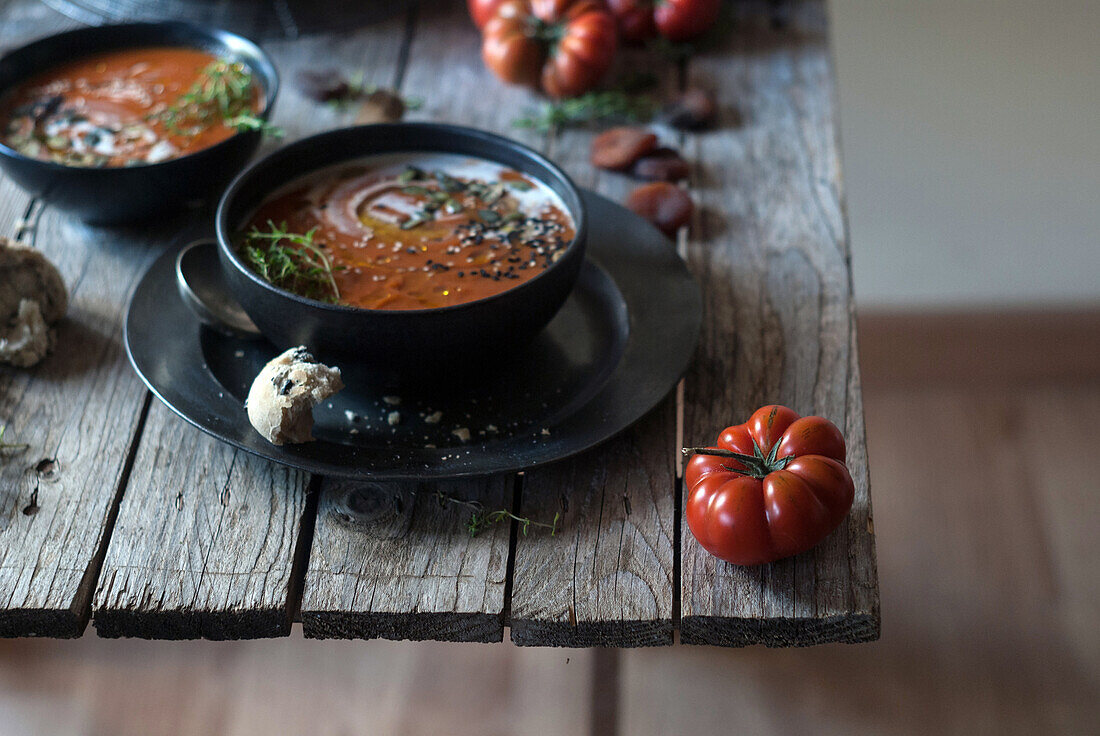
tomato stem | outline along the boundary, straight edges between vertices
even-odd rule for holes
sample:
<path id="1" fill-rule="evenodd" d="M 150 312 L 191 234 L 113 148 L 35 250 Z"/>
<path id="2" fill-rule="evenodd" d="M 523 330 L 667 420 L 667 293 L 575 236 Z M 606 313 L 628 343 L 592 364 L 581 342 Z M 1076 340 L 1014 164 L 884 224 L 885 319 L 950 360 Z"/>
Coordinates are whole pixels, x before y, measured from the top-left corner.
<path id="1" fill-rule="evenodd" d="M 549 23 L 534 15 L 530 15 L 527 19 L 527 37 L 543 42 L 547 46 L 552 55 L 553 51 L 564 36 L 566 32 L 564 26 L 558 23 Z"/>
<path id="2" fill-rule="evenodd" d="M 681 448 L 684 455 L 698 454 L 735 459 L 744 466 L 744 470 L 724 465 L 722 467 L 728 470 L 759 479 L 763 478 L 772 472 L 784 469 L 794 458 L 793 454 L 782 458 L 775 458 L 778 448 L 778 442 L 766 458 L 758 446 L 756 449 L 756 455 L 748 455 L 720 448 L 693 447 Z"/>

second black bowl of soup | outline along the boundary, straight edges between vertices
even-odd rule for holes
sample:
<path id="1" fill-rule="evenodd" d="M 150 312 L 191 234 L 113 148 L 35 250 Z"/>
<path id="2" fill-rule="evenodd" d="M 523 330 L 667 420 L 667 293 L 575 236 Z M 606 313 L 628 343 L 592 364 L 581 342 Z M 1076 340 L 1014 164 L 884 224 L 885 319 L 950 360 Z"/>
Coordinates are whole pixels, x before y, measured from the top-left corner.
<path id="1" fill-rule="evenodd" d="M 141 220 L 216 195 L 255 152 L 278 89 L 277 75 L 269 58 L 256 45 L 234 33 L 178 22 L 98 26 L 69 31 L 37 40 L 0 58 L 0 165 L 26 191 L 93 224 Z"/>
<path id="2" fill-rule="evenodd" d="M 455 375 L 499 362 L 519 352 L 557 313 L 575 284 L 584 258 L 585 212 L 579 193 L 566 175 L 544 156 L 513 141 L 478 130 L 442 124 L 403 123 L 340 129 L 301 140 L 276 152 L 249 168 L 230 185 L 219 205 L 216 222 L 222 266 L 233 294 L 266 337 L 280 348 L 303 344 L 320 353 L 342 355 L 390 380 Z"/>

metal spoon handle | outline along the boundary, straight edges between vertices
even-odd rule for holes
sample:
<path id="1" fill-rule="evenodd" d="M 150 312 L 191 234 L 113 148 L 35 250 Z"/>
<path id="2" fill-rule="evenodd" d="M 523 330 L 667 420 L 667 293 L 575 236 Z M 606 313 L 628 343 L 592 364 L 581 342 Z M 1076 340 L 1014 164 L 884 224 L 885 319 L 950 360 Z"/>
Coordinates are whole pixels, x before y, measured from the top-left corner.
<path id="1" fill-rule="evenodd" d="M 224 278 L 218 258 L 217 242 L 212 239 L 204 238 L 190 243 L 182 248 L 177 257 L 175 266 L 177 287 L 181 299 L 202 323 L 228 336 L 249 339 L 261 339 L 263 335 L 234 298 Z"/>

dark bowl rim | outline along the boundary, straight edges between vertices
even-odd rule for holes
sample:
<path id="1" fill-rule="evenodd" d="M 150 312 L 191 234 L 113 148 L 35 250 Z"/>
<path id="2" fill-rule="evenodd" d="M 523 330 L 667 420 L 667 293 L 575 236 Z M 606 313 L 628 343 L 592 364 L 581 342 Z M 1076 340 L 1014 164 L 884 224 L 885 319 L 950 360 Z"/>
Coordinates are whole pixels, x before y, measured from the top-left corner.
<path id="1" fill-rule="evenodd" d="M 258 44 L 243 36 L 221 28 L 182 21 L 173 20 L 124 23 L 81 27 L 42 37 L 0 55 L 0 68 L 12 56 L 37 46 L 56 42 L 72 36 L 91 35 L 104 31 L 121 30 L 147 31 L 171 28 L 183 29 L 227 47 L 226 39 L 233 39 L 234 43 L 244 46 L 261 61 L 266 68 L 257 70 L 253 64 L 248 64 L 255 75 L 258 70 L 263 78 L 264 104 L 257 114 L 263 120 L 267 121 L 274 105 L 280 84 L 278 72 L 273 60 Z M 125 166 L 85 167 L 68 165 L 27 156 L 8 146 L 0 138 L 0 157 L 5 157 L 52 171 L 64 171 L 97 172 L 105 176 L 121 171 L 146 171 L 158 167 L 168 167 L 179 162 L 227 147 L 243 136 L 256 135 L 257 131 L 241 130 L 220 142 L 175 158 L 153 163 L 143 162 Z M 1 97 L 22 80 L 18 80 L 0 90 Z M 110 46 L 102 48 L 103 52 L 129 47 L 125 46 Z M 187 44 L 167 44 L 187 48 Z"/>
<path id="2" fill-rule="evenodd" d="M 579 189 L 561 167 L 531 147 L 495 133 L 456 124 L 417 121 L 413 122 L 381 123 L 344 127 L 326 131 L 301 139 L 282 147 L 245 168 L 227 187 L 220 198 L 215 216 L 215 230 L 219 249 L 228 257 L 235 268 L 254 283 L 275 295 L 312 308 L 318 308 L 338 314 L 355 314 L 379 317 L 387 315 L 395 319 L 400 316 L 424 314 L 450 314 L 483 306 L 496 300 L 511 297 L 528 288 L 566 262 L 568 257 L 583 247 L 587 236 L 587 213 Z M 242 262 L 229 242 L 227 222 L 229 203 L 253 173 L 272 159 L 299 147 L 309 147 L 324 137 L 350 134 L 355 131 L 376 132 L 396 129 L 413 129 L 430 130 L 484 142 L 497 147 L 516 151 L 544 167 L 560 180 L 573 202 L 563 201 L 574 221 L 574 235 L 558 260 L 532 278 L 506 290 L 478 299 L 449 306 L 418 309 L 376 309 L 324 302 L 299 295 L 271 284 Z M 304 173 L 300 172 L 270 188 L 270 192 L 316 170 L 340 165 L 341 161 L 335 161 Z M 348 163 L 370 157 L 370 152 L 347 157 L 344 161 Z M 413 144 L 406 149 L 378 153 L 418 152 L 417 146 Z M 437 153 L 447 153 L 446 149 L 421 149 Z M 549 185 L 542 177 L 534 177 L 544 184 Z M 460 151 L 449 152 L 462 155 Z"/>

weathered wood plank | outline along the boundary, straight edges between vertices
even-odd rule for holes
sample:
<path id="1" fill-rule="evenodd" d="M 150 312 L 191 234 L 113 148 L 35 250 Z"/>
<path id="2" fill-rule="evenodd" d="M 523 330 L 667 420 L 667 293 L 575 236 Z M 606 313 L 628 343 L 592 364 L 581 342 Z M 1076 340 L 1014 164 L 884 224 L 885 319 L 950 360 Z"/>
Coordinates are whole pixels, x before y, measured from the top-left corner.
<path id="1" fill-rule="evenodd" d="M 513 479 L 506 475 L 482 480 L 432 484 L 431 489 L 413 484 L 360 484 L 326 479 L 321 494 L 313 546 L 307 571 L 302 613 L 304 635 L 317 638 L 375 638 L 456 641 L 502 641 L 509 524 L 496 524 L 474 538 L 466 528 L 471 510 L 451 500 L 441 503 L 435 492 L 464 500 L 477 500 L 487 509 L 511 508 Z"/>
<path id="2" fill-rule="evenodd" d="M 724 49 L 694 59 L 688 69 L 692 81 L 714 87 L 725 107 L 719 129 L 691 137 L 691 149 L 700 168 L 693 184 L 702 206 L 688 245 L 690 263 L 704 285 L 706 317 L 700 354 L 685 382 L 685 438 L 689 444 L 709 443 L 721 428 L 746 417 L 760 404 L 783 403 L 800 412 L 824 415 L 842 427 L 848 440 L 848 462 L 857 486 L 855 504 L 845 523 L 812 552 L 760 568 L 731 566 L 703 552 L 684 525 L 682 529 L 681 633 L 683 642 L 734 645 L 800 646 L 831 641 L 864 641 L 877 638 L 879 627 L 878 592 L 846 227 L 844 220 L 833 106 L 834 89 L 821 4 L 807 1 L 776 18 L 746 5 Z"/>
<path id="3" fill-rule="evenodd" d="M 190 428 L 158 403 L 151 411 L 94 600 L 94 624 L 99 635 L 157 638 L 244 638 L 286 635 L 297 603 L 292 573 L 299 536 L 307 542 L 312 518 L 304 518 L 309 476 L 248 456 Z M 346 35 L 324 35 L 267 45 L 284 79 L 273 117 L 291 140 L 346 121 L 349 115 L 304 99 L 292 80 L 298 69 L 338 66 L 352 74 L 358 67 L 379 71 L 378 83 L 386 84 L 398 58 L 404 24 L 399 20 Z M 202 227 L 210 213 L 197 212 L 190 218 L 192 227 Z"/>
<path id="4" fill-rule="evenodd" d="M 163 405 L 153 400 L 94 598 L 94 625 L 100 637 L 129 636 L 164 639 L 200 638 L 231 639 L 286 635 L 290 628 L 289 594 L 293 556 L 305 507 L 307 475 L 263 460 L 212 440 L 196 429 L 185 425 Z"/>
<path id="5" fill-rule="evenodd" d="M 602 646 L 631 647 L 672 644 L 673 627 L 673 543 L 675 519 L 675 405 L 670 399 L 621 436 L 580 457 L 525 474 L 522 494 L 521 515 L 545 520 L 562 510 L 562 528 L 553 537 L 538 529 L 517 540 L 511 606 L 511 638 L 515 644 L 533 646 Z"/>
<path id="6" fill-rule="evenodd" d="M 121 310 L 128 294 L 158 249 L 148 250 L 141 232 L 95 230 L 72 222 L 54 212 L 45 211 L 32 242 L 59 266 L 72 294 L 68 315 L 59 325 L 57 351 L 33 370 L 0 370 L 0 412 L 20 441 L 30 446 L 24 453 L 8 458 L 0 472 L 0 507 L 4 510 L 0 520 L 0 594 L 3 598 L 0 631 L 6 635 L 78 636 L 84 628 L 96 572 L 145 401 L 145 391 L 129 367 L 121 343 L 122 333 Z"/>
<path id="7" fill-rule="evenodd" d="M 493 76 L 485 67 L 481 59 L 480 35 L 470 20 L 464 4 L 459 1 L 426 5 L 420 8 L 401 87 L 405 93 L 423 100 L 422 107 L 408 115 L 409 119 L 459 124 L 478 128 L 516 139 L 538 149 L 544 144 L 545 136 L 533 130 L 516 128 L 511 122 L 527 110 L 536 107 L 539 100 L 525 88 L 506 85 Z"/>
<path id="8" fill-rule="evenodd" d="M 479 501 L 489 510 L 513 507 L 513 479 L 503 478 L 420 485 L 416 500 L 405 503 L 400 514 L 364 532 L 361 524 L 348 524 L 343 499 L 354 490 L 327 484 L 321 498 L 303 596 L 302 619 L 306 636 L 501 641 L 506 607 L 504 591 L 509 548 L 508 525 L 499 525 L 471 540 L 463 524 L 470 511 L 459 508 L 440 509 L 432 498 L 437 491 L 460 498 Z M 460 2 L 420 9 L 408 51 L 408 65 L 398 71 L 397 81 L 404 93 L 424 101 L 408 118 L 467 124 L 509 135 L 512 111 L 532 102 L 525 91 L 501 86 L 481 65 L 478 36 Z M 379 484 L 358 490 L 368 499 L 407 498 L 411 490 L 399 484 Z M 379 83 L 390 83 L 381 64 L 369 70 Z M 364 29 L 364 38 L 382 37 L 378 30 Z M 404 532 L 394 529 L 407 524 Z"/>
<path id="9" fill-rule="evenodd" d="M 119 307 L 150 255 L 126 232 L 103 242 L 95 231 L 66 224 L 48 214 L 41 219 L 37 233 L 26 229 L 23 219 L 32 200 L 8 179 L 0 179 L 0 232 L 10 236 L 20 235 L 58 264 L 72 295 L 68 315 L 59 326 L 57 350 L 41 364 L 31 369 L 0 368 L 0 424 L 8 425 L 7 441 L 28 444 L 27 450 L 7 455 L 0 465 L 0 636 L 79 636 L 87 623 L 91 594 L 143 404 L 143 392 L 130 371 L 120 345 Z M 76 24 L 36 2 L 13 2 L 0 9 L 0 46 L 6 49 Z"/>
<path id="10" fill-rule="evenodd" d="M 520 513 L 531 518 L 552 518 L 555 511 L 563 510 L 563 527 L 555 536 L 537 532 L 516 541 L 511 608 L 511 639 L 518 645 L 630 647 L 673 644 L 674 539 L 676 522 L 675 491 L 677 457 L 675 399 L 670 397 L 640 422 L 612 440 L 577 458 L 524 474 Z M 549 137 L 546 151 L 581 185 L 621 202 L 638 182 L 627 175 L 597 170 L 587 162 L 593 131 L 568 130 Z M 665 64 L 654 95 L 675 90 L 677 68 Z M 645 69 L 653 61 L 643 53 L 627 51 L 621 61 L 624 68 Z M 678 146 L 678 135 L 655 127 L 665 144 Z"/>

